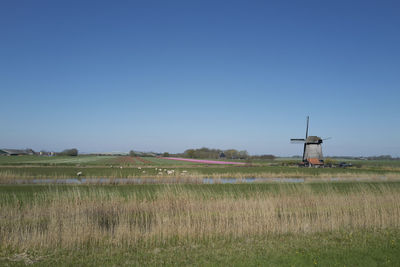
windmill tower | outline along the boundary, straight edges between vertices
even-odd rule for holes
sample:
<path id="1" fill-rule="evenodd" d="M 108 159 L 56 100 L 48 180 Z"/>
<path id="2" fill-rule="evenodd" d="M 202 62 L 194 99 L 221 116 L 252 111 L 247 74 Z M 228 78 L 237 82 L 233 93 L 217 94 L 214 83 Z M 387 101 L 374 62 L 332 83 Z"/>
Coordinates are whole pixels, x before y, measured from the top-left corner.
<path id="1" fill-rule="evenodd" d="M 303 155 L 302 160 L 302 164 L 306 166 L 320 166 L 324 164 L 322 151 L 322 147 L 323 139 L 317 136 L 308 136 L 309 120 L 309 116 L 307 116 L 307 119 L 306 134 L 304 139 L 291 139 L 292 144 L 293 143 L 304 143 Z"/>

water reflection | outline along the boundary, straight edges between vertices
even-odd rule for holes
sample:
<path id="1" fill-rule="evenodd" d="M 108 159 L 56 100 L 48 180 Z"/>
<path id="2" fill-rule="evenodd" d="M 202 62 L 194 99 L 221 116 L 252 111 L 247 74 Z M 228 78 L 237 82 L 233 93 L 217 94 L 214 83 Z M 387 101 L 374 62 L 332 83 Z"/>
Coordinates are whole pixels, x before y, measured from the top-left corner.
<path id="1" fill-rule="evenodd" d="M 316 177 L 298 178 L 285 178 L 279 177 L 257 178 L 253 177 L 243 178 L 212 178 L 190 177 L 180 177 L 146 178 L 69 178 L 57 179 L 59 178 L 52 179 L 48 178 L 44 179 L 21 179 L 11 180 L 7 183 L 16 184 L 78 184 L 76 185 L 83 184 L 182 184 L 219 184 L 262 183 L 293 183 L 316 182 L 343 182 L 360 181 L 358 182 L 367 181 L 395 181 L 400 179 L 390 178 L 383 176 L 379 176 L 377 177 L 354 177 L 350 178 L 346 177 L 340 177 L 320 178 Z"/>
<path id="2" fill-rule="evenodd" d="M 275 183 L 294 183 L 315 182 L 322 181 L 329 182 L 352 181 L 374 181 L 372 180 L 384 181 L 388 180 L 387 177 L 381 176 L 383 177 L 377 177 L 373 179 L 369 177 L 347 178 L 342 177 L 322 178 L 257 178 L 253 177 L 245 178 L 192 178 L 194 177 L 186 178 L 114 178 L 84 178 L 48 179 L 18 180 L 15 182 L 22 184 L 153 184 L 176 183 L 185 183 L 208 184 L 228 184 L 251 183 L 266 183 L 270 182 Z"/>

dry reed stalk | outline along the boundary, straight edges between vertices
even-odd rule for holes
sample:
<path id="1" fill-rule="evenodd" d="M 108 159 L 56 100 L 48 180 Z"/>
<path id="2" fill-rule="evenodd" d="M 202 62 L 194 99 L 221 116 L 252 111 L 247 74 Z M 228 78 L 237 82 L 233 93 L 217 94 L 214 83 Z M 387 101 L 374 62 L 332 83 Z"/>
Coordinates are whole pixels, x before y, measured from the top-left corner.
<path id="1" fill-rule="evenodd" d="M 133 245 L 139 242 L 160 242 L 169 238 L 192 239 L 211 238 L 217 236 L 227 236 L 240 237 L 265 234 L 306 233 L 344 230 L 376 230 L 390 228 L 398 228 L 400 224 L 400 194 L 387 186 L 381 186 L 374 190 L 363 188 L 347 193 L 342 193 L 327 189 L 323 194 L 314 192 L 307 185 L 287 187 L 275 193 L 256 192 L 249 197 L 224 194 L 213 196 L 208 191 L 194 192 L 171 185 L 160 191 L 155 196 L 141 197 L 134 193 L 124 196 L 97 188 L 86 192 L 76 189 L 65 192 L 54 191 L 35 195 L 32 201 L 21 203 L 17 201 L 5 201 L 1 202 L 0 231 L 0 245 L 23 248 L 42 247 L 76 247 L 99 244 L 107 244 L 116 246 Z"/>

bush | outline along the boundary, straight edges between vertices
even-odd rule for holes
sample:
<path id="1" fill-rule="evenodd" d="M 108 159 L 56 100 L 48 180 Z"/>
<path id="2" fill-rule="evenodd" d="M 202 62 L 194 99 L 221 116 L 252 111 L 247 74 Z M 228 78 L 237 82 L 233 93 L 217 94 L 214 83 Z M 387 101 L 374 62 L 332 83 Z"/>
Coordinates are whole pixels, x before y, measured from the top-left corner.
<path id="1" fill-rule="evenodd" d="M 58 155 L 71 156 L 78 156 L 78 149 L 74 148 L 72 149 L 66 149 L 59 153 L 58 154 Z"/>
<path id="2" fill-rule="evenodd" d="M 337 165 L 337 161 L 331 158 L 325 158 L 324 163 L 326 165 Z"/>

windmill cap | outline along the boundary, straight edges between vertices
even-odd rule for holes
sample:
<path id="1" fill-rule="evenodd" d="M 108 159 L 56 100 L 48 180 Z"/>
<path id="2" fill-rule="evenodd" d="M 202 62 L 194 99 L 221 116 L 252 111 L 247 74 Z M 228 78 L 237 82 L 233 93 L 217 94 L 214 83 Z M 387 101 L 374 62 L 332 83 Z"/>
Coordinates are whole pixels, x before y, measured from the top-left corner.
<path id="1" fill-rule="evenodd" d="M 306 143 L 313 144 L 318 144 L 322 143 L 322 139 L 320 137 L 316 136 L 308 136 L 306 140 Z"/>

